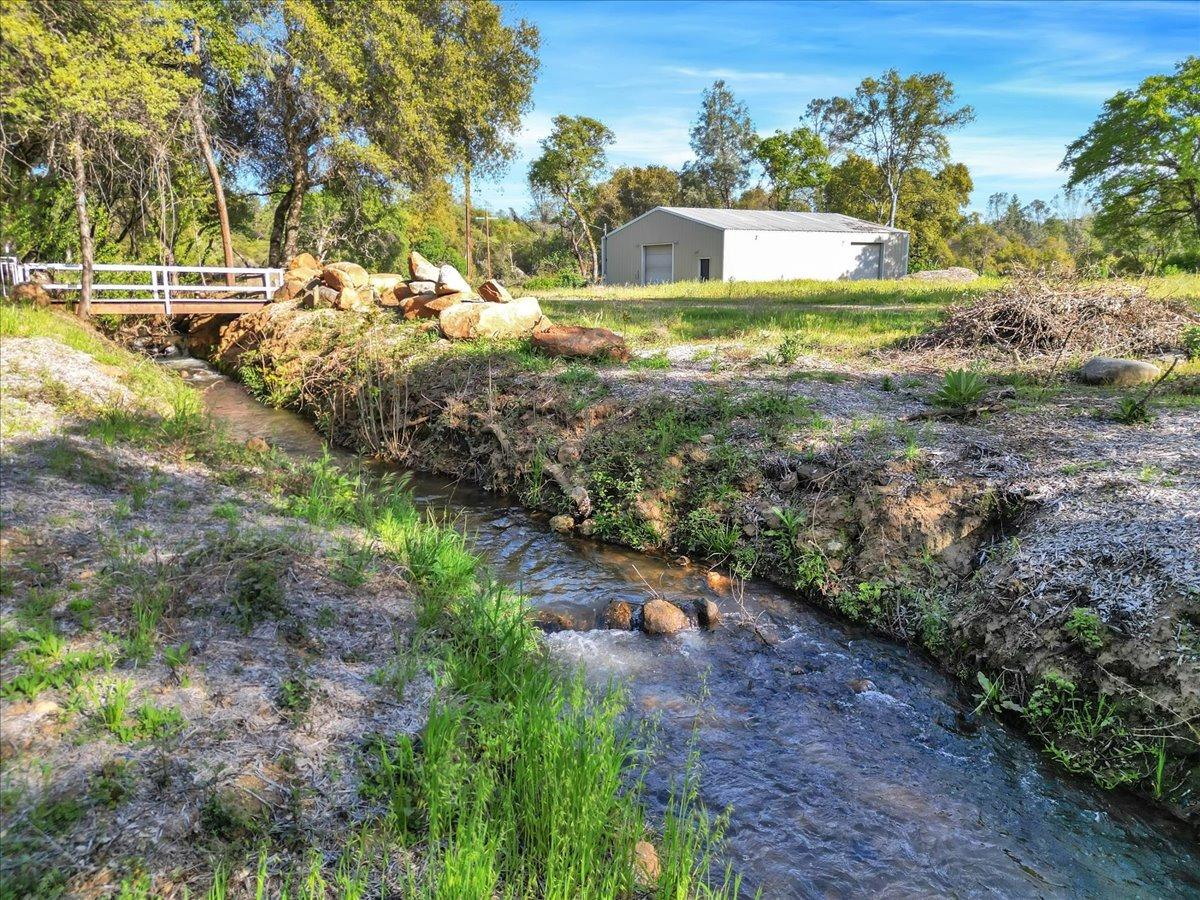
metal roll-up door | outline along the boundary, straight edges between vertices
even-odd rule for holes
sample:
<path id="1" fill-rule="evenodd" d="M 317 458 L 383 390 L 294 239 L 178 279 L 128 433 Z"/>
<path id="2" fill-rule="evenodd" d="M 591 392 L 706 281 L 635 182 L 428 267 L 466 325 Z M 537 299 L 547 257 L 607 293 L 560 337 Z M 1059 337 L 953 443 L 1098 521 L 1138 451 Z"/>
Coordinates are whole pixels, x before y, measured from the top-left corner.
<path id="1" fill-rule="evenodd" d="M 644 247 L 644 284 L 654 284 L 670 282 L 673 278 L 673 267 L 672 263 L 673 251 L 673 245 L 668 244 L 664 245 L 648 245 Z"/>

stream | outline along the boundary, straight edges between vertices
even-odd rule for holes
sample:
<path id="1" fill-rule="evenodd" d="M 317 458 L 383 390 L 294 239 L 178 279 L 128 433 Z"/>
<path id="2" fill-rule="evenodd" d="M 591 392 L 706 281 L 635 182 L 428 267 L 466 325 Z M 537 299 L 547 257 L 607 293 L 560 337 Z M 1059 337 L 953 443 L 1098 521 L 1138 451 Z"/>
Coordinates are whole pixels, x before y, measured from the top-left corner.
<path id="1" fill-rule="evenodd" d="M 726 855 L 749 889 L 768 897 L 886 896 L 991 897 L 1200 897 L 1200 850 L 1190 829 L 1121 795 L 1107 794 L 1058 770 L 1017 732 L 994 720 L 973 717 L 970 693 L 918 653 L 838 620 L 763 582 L 748 582 L 741 598 L 710 586 L 705 570 L 554 532 L 507 500 L 463 483 L 417 475 L 411 483 L 419 505 L 447 512 L 462 524 L 495 574 L 526 594 L 533 604 L 563 612 L 576 621 L 594 622 L 610 600 L 644 601 L 654 591 L 685 606 L 697 598 L 714 599 L 725 613 L 745 613 L 778 642 L 770 647 L 744 626 L 687 632 L 672 640 L 601 629 L 552 633 L 546 640 L 562 659 L 580 663 L 598 684 L 616 678 L 627 684 L 634 712 L 657 723 L 656 754 L 646 779 L 651 802 L 665 803 L 669 778 L 681 774 L 692 741 L 700 754 L 701 796 L 712 812 L 732 807 Z M 311 457 L 324 449 L 318 433 L 298 415 L 261 406 L 240 386 L 192 360 L 170 362 L 203 390 L 209 409 L 240 439 L 259 436 L 290 454 Z"/>

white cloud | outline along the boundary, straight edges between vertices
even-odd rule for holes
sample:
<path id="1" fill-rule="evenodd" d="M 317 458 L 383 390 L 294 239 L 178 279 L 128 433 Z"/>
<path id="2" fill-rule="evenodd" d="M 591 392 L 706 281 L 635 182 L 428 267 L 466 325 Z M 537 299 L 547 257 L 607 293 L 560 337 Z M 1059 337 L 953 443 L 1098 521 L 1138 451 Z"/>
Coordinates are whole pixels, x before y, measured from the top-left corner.
<path id="1" fill-rule="evenodd" d="M 964 134 L 951 137 L 951 158 L 968 166 L 973 177 L 1000 178 L 1017 183 L 1033 183 L 1044 184 L 1050 181 L 1062 182 L 1064 175 L 1058 168 L 1064 155 L 1067 140 L 1049 137 L 1024 137 L 1015 135 L 975 134 Z"/>

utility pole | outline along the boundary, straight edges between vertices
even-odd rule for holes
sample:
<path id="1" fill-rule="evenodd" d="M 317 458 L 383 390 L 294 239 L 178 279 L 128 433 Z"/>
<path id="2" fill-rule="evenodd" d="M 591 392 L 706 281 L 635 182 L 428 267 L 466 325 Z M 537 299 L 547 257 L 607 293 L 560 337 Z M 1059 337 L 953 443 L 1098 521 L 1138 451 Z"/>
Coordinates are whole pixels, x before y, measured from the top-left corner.
<path id="1" fill-rule="evenodd" d="M 485 234 L 487 261 L 487 271 L 488 279 L 493 279 L 493 272 L 490 239 L 490 222 L 491 218 L 490 213 L 485 211 L 485 215 L 473 217 L 477 220 L 485 221 Z"/>

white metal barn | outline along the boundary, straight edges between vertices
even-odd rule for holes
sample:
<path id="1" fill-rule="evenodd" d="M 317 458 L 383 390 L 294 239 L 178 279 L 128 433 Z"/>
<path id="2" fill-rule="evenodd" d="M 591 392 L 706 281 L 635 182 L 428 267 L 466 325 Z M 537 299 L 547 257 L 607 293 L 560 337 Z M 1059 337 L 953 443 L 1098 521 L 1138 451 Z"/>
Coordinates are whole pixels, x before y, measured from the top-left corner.
<path id="1" fill-rule="evenodd" d="M 606 284 L 651 284 L 687 280 L 764 281 L 782 279 L 892 279 L 908 274 L 908 232 L 839 214 L 666 207 L 657 207 L 605 235 L 602 246 L 602 274 Z"/>

